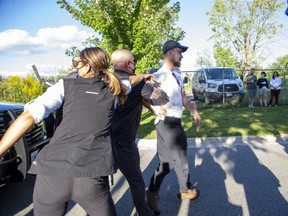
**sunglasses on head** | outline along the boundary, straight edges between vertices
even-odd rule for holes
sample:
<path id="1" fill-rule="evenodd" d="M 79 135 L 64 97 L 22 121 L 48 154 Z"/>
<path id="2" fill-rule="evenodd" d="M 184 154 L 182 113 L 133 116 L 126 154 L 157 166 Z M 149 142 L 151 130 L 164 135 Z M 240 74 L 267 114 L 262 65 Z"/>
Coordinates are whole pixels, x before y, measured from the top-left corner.
<path id="1" fill-rule="evenodd" d="M 73 67 L 77 68 L 80 62 L 87 63 L 86 61 L 83 61 L 79 59 L 80 60 L 77 60 L 73 58 L 72 61 L 72 63 Z"/>

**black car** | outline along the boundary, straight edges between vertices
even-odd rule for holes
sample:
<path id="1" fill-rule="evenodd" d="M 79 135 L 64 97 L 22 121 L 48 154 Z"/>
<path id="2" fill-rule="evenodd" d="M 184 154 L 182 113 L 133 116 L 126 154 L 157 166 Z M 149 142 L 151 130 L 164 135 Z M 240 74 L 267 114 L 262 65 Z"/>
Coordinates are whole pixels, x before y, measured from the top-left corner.
<path id="1" fill-rule="evenodd" d="M 54 121 L 54 116 L 52 113 L 50 116 L 38 124 L 34 124 L 25 134 L 25 135 L 18 140 L 13 147 L 9 149 L 6 153 L 1 159 L 2 161 L 0 165 L 0 185 L 5 184 L 9 182 L 16 182 L 25 180 L 26 174 L 32 162 L 35 158 L 37 154 L 49 141 L 53 133 Z M 17 117 L 22 113 L 24 109 L 24 105 L 20 104 L 5 102 L 0 102 L 0 140 L 8 128 Z"/>

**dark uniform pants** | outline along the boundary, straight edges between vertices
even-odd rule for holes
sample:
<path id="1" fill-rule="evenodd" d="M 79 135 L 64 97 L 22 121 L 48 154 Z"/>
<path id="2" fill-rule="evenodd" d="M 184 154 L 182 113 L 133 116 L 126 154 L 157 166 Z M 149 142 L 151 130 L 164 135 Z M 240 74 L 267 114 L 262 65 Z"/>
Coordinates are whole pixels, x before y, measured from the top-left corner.
<path id="1" fill-rule="evenodd" d="M 139 216 L 143 216 L 150 215 L 150 210 L 146 199 L 145 192 L 145 185 L 140 167 L 140 158 L 138 148 L 135 142 L 131 143 L 117 143 L 117 147 L 118 163 L 120 171 L 121 171 L 126 178 L 129 184 L 131 190 L 133 202 L 136 209 L 139 215 Z"/>
<path id="2" fill-rule="evenodd" d="M 160 120 L 156 126 L 157 138 L 157 152 L 160 162 L 158 166 L 150 180 L 149 190 L 153 192 L 155 191 L 159 191 L 161 185 L 166 175 L 174 168 L 178 180 L 180 191 L 185 192 L 192 187 L 189 178 L 189 168 L 187 156 L 187 137 L 180 122 L 176 121 L 170 123 L 169 121 L 165 122 Z"/>
<path id="3" fill-rule="evenodd" d="M 57 177 L 41 175 L 37 175 L 34 190 L 33 196 L 34 216 L 63 216 L 65 213 L 67 205 L 69 200 L 72 200 L 76 202 L 86 211 L 89 216 L 110 216 L 116 215 L 115 207 L 111 195 L 108 181 L 108 177 L 89 178 L 89 177 L 72 178 L 68 177 Z"/>

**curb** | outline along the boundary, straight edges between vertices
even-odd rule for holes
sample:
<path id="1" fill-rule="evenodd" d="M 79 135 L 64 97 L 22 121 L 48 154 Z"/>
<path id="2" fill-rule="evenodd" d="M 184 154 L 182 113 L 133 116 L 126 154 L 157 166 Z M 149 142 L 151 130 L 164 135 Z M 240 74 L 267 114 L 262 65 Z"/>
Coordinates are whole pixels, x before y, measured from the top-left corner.
<path id="1" fill-rule="evenodd" d="M 188 144 L 188 148 L 192 148 L 223 147 L 232 147 L 236 145 L 257 145 L 261 144 L 262 145 L 269 144 L 269 145 L 273 144 L 277 145 L 282 144 L 288 144 L 288 134 L 283 134 L 285 135 L 277 135 L 276 137 L 271 135 L 263 136 L 241 136 L 219 137 L 212 137 L 192 138 L 188 138 L 187 140 Z M 157 140 L 155 139 L 137 139 L 136 142 L 139 149 L 140 150 L 156 149 L 157 147 Z"/>

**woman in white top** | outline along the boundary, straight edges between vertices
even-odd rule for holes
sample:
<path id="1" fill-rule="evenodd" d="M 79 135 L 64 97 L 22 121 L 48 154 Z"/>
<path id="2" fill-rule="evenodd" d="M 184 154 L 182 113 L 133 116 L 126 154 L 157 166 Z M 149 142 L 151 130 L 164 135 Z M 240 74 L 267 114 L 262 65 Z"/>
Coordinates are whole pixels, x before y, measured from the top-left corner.
<path id="1" fill-rule="evenodd" d="M 279 106 L 278 105 L 279 93 L 280 95 L 282 81 L 280 77 L 279 78 L 279 74 L 276 70 L 275 72 L 274 70 L 272 78 L 270 80 L 270 99 L 269 106 L 271 107 L 274 97 L 275 97 L 275 107 Z"/>

